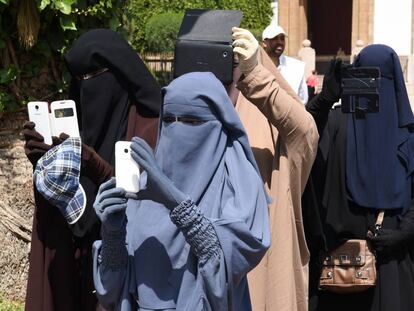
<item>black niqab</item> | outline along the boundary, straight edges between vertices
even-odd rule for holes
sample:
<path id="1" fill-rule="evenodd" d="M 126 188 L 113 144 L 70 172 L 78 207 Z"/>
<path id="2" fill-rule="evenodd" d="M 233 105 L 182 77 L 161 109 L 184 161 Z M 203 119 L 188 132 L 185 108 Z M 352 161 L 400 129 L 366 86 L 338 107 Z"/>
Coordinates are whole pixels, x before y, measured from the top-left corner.
<path id="1" fill-rule="evenodd" d="M 161 89 L 138 55 L 121 35 L 111 30 L 105 29 L 96 29 L 88 32 L 79 37 L 65 56 L 65 62 L 73 77 L 69 96 L 76 101 L 82 142 L 91 147 L 105 160 L 114 166 L 114 147 L 116 141 L 125 139 L 128 121 L 128 115 L 131 103 L 135 104 L 138 111 L 145 116 L 158 116 L 161 100 Z M 84 235 L 97 221 L 92 206 L 97 189 L 97 187 L 89 178 L 82 176 L 81 181 L 87 196 L 88 205 L 84 215 L 73 228 L 76 235 Z M 94 74 L 105 68 L 109 70 L 95 75 Z M 92 78 L 84 79 L 84 75 L 92 75 Z"/>
<path id="2" fill-rule="evenodd" d="M 67 67 L 74 78 L 93 73 L 98 71 L 104 68 L 108 68 L 110 72 L 116 76 L 123 86 L 128 92 L 131 99 L 137 103 L 139 103 L 138 108 L 141 113 L 147 116 L 158 116 L 160 107 L 161 95 L 159 86 L 141 59 L 124 38 L 120 34 L 108 29 L 95 29 L 85 33 L 76 40 L 72 47 L 65 56 L 65 60 Z M 104 91 L 105 87 L 101 85 L 101 91 Z"/>

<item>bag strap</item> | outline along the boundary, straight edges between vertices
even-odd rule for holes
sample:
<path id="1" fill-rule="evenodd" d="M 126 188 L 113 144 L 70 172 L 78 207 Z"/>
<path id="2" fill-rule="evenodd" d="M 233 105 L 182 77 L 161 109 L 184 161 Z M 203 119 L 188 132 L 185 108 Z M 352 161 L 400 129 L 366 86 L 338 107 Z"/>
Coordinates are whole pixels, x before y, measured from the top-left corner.
<path id="1" fill-rule="evenodd" d="M 382 227 L 382 226 L 384 218 L 385 212 L 384 210 L 380 210 L 377 217 L 375 225 L 376 234 Z"/>

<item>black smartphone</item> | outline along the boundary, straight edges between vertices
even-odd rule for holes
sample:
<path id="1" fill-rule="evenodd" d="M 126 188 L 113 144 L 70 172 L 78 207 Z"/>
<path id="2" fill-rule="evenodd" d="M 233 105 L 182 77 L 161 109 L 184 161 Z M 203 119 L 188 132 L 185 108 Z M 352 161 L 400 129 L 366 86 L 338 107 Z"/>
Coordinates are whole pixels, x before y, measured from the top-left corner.
<path id="1" fill-rule="evenodd" d="M 175 46 L 174 67 L 174 78 L 178 77 L 186 73 L 197 71 L 209 71 L 215 74 L 218 79 L 225 85 L 232 83 L 233 79 L 233 71 L 234 63 L 233 58 L 232 35 L 232 27 L 239 26 L 243 15 L 242 11 L 236 10 L 207 10 L 195 9 L 193 10 L 187 10 L 183 19 Z"/>
<path id="2" fill-rule="evenodd" d="M 364 113 L 375 113 L 379 112 L 379 95 L 380 79 L 381 75 L 379 67 L 353 67 L 349 66 L 342 69 L 342 88 L 343 90 L 341 100 L 341 108 L 342 112 L 347 113 L 363 112 Z"/>

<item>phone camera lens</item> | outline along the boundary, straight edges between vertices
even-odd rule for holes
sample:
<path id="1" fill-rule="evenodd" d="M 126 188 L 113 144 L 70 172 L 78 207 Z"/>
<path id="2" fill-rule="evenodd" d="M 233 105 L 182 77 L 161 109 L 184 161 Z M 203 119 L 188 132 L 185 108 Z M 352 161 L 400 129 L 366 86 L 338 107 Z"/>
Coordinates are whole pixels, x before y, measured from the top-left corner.
<path id="1" fill-rule="evenodd" d="M 38 110 L 39 108 L 39 106 L 37 105 L 35 105 L 35 109 Z"/>
<path id="2" fill-rule="evenodd" d="M 226 51 L 224 51 L 222 55 L 223 55 L 224 59 L 225 58 L 228 56 L 228 52 Z"/>
<path id="3" fill-rule="evenodd" d="M 127 153 L 128 153 L 128 149 L 124 149 L 124 152 Z"/>

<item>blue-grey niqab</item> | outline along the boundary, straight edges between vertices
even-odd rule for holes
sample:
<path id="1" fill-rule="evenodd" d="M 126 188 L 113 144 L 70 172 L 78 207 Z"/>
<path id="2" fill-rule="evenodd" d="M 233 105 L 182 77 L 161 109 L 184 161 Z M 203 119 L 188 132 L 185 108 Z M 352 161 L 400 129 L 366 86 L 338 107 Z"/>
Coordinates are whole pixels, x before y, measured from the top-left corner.
<path id="1" fill-rule="evenodd" d="M 220 256 L 211 258 L 205 264 L 200 264 L 183 235 L 172 222 L 167 207 L 152 201 L 128 201 L 127 247 L 130 257 L 127 267 L 118 271 L 112 271 L 102 266 L 96 268 L 95 282 L 100 299 L 108 304 L 115 303 L 120 310 L 131 310 L 136 302 L 139 310 L 251 310 L 246 274 L 259 263 L 270 243 L 267 205 L 269 200 L 265 190 L 244 129 L 222 84 L 210 73 L 189 73 L 175 80 L 164 90 L 164 103 L 160 118 L 160 131 L 155 155 L 158 165 L 179 189 L 190 197 L 213 225 L 221 246 Z M 180 122 L 165 122 L 167 116 L 195 118 L 206 122 L 197 125 Z M 109 292 L 109 288 L 119 288 L 113 293 Z"/>

